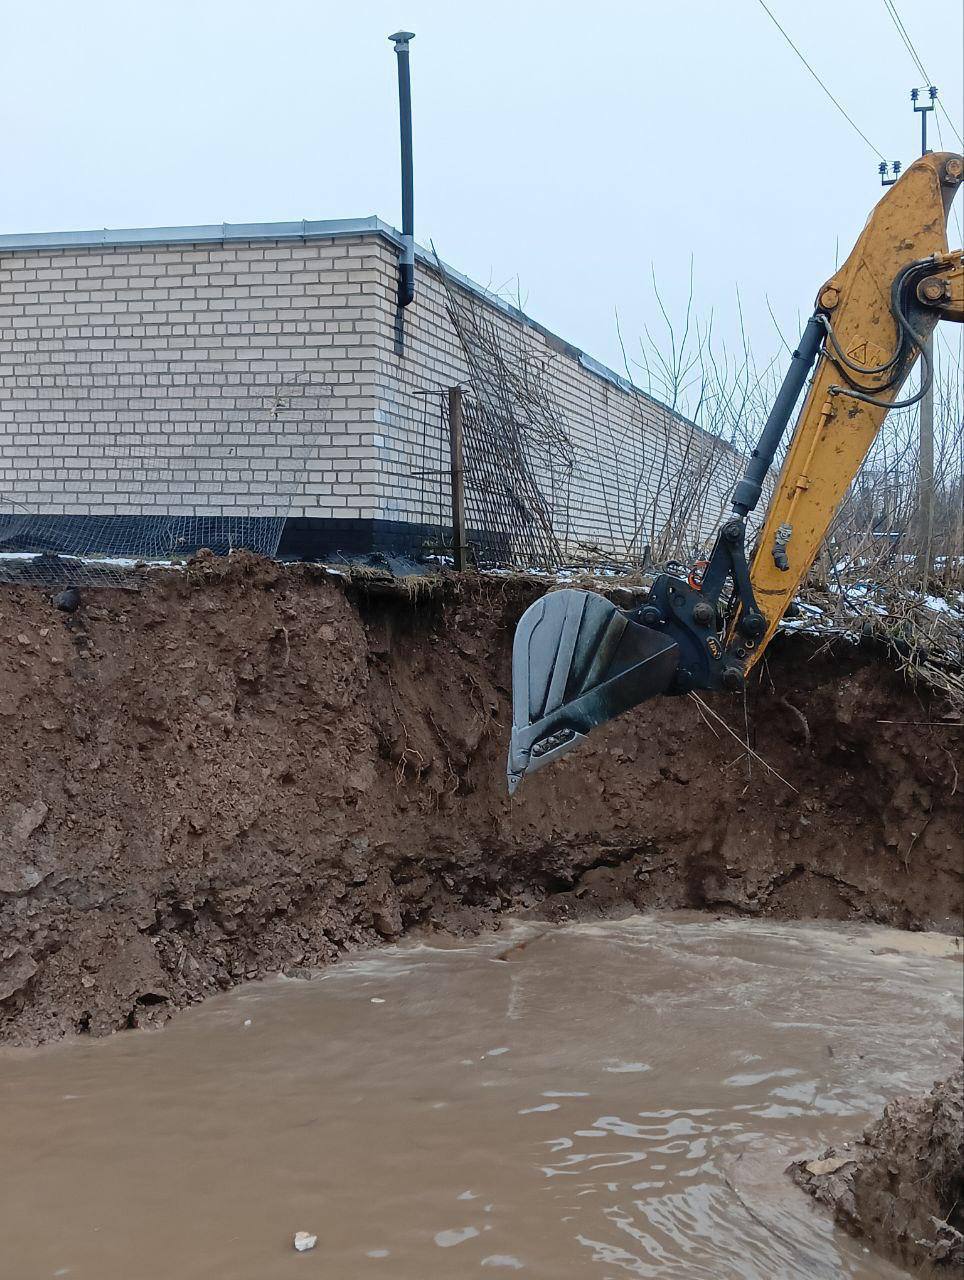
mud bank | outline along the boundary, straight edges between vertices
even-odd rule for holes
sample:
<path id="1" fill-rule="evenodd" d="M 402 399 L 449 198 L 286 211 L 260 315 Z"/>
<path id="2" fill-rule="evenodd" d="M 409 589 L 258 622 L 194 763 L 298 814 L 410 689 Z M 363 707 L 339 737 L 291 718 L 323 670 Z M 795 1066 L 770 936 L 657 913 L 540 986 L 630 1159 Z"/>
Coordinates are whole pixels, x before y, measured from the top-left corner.
<path id="1" fill-rule="evenodd" d="M 793 917 L 858 918 L 909 928 L 957 929 L 960 916 L 962 843 L 961 732 L 932 724 L 941 708 L 924 704 L 894 672 L 848 648 L 834 654 L 799 635 L 775 643 L 746 704 L 753 746 L 797 791 L 746 761 L 739 744 L 685 699 L 649 704 L 599 733 L 592 744 L 526 783 L 510 804 L 504 781 L 512 629 L 540 588 L 528 581 L 454 580 L 409 595 L 242 557 L 200 559 L 185 572 L 157 574 L 143 593 L 88 591 L 76 614 L 59 614 L 40 590 L 6 589 L 0 596 L 0 716 L 5 734 L 0 799 L 0 1029 L 7 1042 L 32 1042 L 74 1032 L 100 1034 L 165 1018 L 178 1007 L 270 970 L 297 971 L 419 926 L 471 931 L 508 909 L 537 911 L 556 919 L 619 907 L 695 907 Z M 715 707 L 742 732 L 743 700 L 720 700 Z"/>
<path id="2" fill-rule="evenodd" d="M 863 1237 L 903 1265 L 924 1268 L 926 1275 L 959 1274 L 964 1265 L 964 1071 L 959 1071 L 922 1097 L 898 1097 L 888 1104 L 880 1120 L 867 1128 L 859 1141 L 826 1150 L 818 1160 L 794 1163 L 789 1170 L 795 1181 L 819 1202 L 829 1207 L 836 1221 L 856 1236 Z"/>

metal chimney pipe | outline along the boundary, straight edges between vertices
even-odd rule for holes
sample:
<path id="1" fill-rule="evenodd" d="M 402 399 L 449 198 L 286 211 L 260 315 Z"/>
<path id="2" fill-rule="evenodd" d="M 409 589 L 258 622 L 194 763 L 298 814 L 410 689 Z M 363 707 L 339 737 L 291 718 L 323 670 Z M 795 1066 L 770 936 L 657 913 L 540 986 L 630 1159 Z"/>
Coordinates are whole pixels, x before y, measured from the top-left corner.
<path id="1" fill-rule="evenodd" d="M 414 221 L 414 193 L 409 42 L 415 37 L 413 32 L 398 31 L 388 38 L 393 41 L 397 59 L 399 104 L 402 197 L 402 232 L 403 244 L 399 259 L 399 307 L 405 308 L 415 299 Z"/>

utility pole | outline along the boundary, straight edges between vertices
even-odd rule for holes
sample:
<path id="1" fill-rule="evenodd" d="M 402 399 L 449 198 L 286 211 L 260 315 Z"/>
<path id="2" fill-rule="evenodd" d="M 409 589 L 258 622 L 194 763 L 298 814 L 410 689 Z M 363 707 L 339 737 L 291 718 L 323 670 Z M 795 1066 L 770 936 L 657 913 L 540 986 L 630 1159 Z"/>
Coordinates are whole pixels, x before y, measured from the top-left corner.
<path id="1" fill-rule="evenodd" d="M 926 589 L 926 581 L 930 571 L 934 532 L 935 515 L 934 440 L 933 413 L 933 378 L 920 403 L 919 418 L 919 456 L 916 513 L 916 528 L 918 543 L 916 557 L 917 568 Z M 926 87 L 927 99 L 921 99 L 921 90 L 915 88 L 910 91 L 913 110 L 921 116 L 921 156 L 928 154 L 927 137 L 927 121 L 929 113 L 935 109 L 938 89 L 933 85 Z M 897 181 L 902 167 L 900 161 L 892 161 L 890 178 L 886 162 L 881 161 L 878 167 L 882 186 L 891 186 Z M 924 352 L 933 369 L 933 337 L 929 334 L 924 343 Z M 925 368 L 923 358 L 921 368 Z"/>
<path id="2" fill-rule="evenodd" d="M 917 553 L 917 568 L 925 588 L 931 565 L 935 519 L 933 378 L 920 403 L 919 418 L 919 456 L 916 511 Z M 928 154 L 927 137 L 928 114 L 934 110 L 939 90 L 932 84 L 926 88 L 927 98 L 921 100 L 921 91 L 915 88 L 910 91 L 913 110 L 921 116 L 921 156 Z M 891 168 L 892 176 L 888 178 L 886 162 L 881 161 L 878 169 L 883 187 L 896 182 L 901 170 L 901 162 L 893 161 Z M 924 353 L 933 369 L 933 336 L 929 335 L 925 340 L 921 368 L 924 369 Z"/>
<path id="3" fill-rule="evenodd" d="M 919 451 L 918 506 L 919 533 L 918 566 L 925 593 L 931 566 L 935 518 L 934 436 L 933 378 L 921 401 L 919 416 Z M 928 99 L 919 104 L 920 93 L 916 88 L 911 91 L 912 107 L 921 117 L 921 156 L 928 154 L 927 129 L 928 114 L 934 110 L 938 89 L 934 86 L 928 86 Z M 933 369 L 933 335 L 929 334 L 925 340 L 921 369 L 923 374 L 925 356 Z"/>

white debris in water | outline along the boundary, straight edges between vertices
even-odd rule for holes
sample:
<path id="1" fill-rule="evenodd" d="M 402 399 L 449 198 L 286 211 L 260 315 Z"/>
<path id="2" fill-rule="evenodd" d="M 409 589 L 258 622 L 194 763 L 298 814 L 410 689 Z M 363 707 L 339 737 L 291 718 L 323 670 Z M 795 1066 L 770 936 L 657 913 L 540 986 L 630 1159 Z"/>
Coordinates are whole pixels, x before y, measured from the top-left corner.
<path id="1" fill-rule="evenodd" d="M 376 1004 L 382 1004 L 386 1002 L 384 998 L 372 997 L 370 1000 L 371 1003 Z"/>
<path id="2" fill-rule="evenodd" d="M 249 1018 L 244 1020 L 243 1024 L 246 1028 L 252 1025 L 252 1020 Z"/>
<path id="3" fill-rule="evenodd" d="M 560 1104 L 556 1103 L 546 1103 L 541 1105 L 519 1110 L 518 1114 L 523 1115 L 531 1114 L 541 1112 L 550 1112 L 560 1109 Z"/>
<path id="4" fill-rule="evenodd" d="M 434 1238 L 436 1245 L 443 1248 L 452 1247 L 480 1234 L 477 1228 L 470 1226 L 460 1229 L 445 1230 L 435 1234 Z"/>
<path id="5" fill-rule="evenodd" d="M 318 1236 L 304 1231 L 297 1231 L 294 1236 L 293 1242 L 295 1250 L 299 1252 L 303 1252 L 313 1249 L 317 1243 Z"/>
<path id="6" fill-rule="evenodd" d="M 491 1049 L 483 1056 L 488 1057 L 494 1057 L 502 1055 L 510 1051 L 508 1045 Z"/>
<path id="7" fill-rule="evenodd" d="M 522 1270 L 524 1265 L 519 1259 L 511 1255 L 497 1255 L 490 1255 L 483 1259 L 481 1263 L 481 1267 L 500 1268 L 504 1268 L 516 1270 Z"/>
<path id="8" fill-rule="evenodd" d="M 390 1251 L 386 1249 L 376 1249 L 374 1250 L 370 1250 L 366 1252 L 366 1257 L 375 1259 L 384 1258 L 390 1256 Z"/>
<path id="9" fill-rule="evenodd" d="M 472 1200 L 478 1198 L 478 1195 L 470 1190 L 466 1190 L 458 1195 L 458 1200 Z"/>

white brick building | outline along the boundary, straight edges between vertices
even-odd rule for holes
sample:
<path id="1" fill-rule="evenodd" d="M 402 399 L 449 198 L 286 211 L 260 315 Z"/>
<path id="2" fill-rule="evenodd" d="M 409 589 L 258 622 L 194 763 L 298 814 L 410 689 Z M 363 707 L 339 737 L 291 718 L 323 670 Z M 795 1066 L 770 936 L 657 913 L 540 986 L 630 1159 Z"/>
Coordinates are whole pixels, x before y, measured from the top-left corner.
<path id="1" fill-rule="evenodd" d="M 191 520 L 197 543 L 209 542 L 217 520 L 231 516 L 234 531 L 287 521 L 280 549 L 296 555 L 417 549 L 434 527 L 448 521 L 447 445 L 440 409 L 446 388 L 461 382 L 486 401 L 485 370 L 469 361 L 449 314 L 453 302 L 498 340 L 553 414 L 565 448 L 549 466 L 555 491 L 546 499 L 556 537 L 566 551 L 586 542 L 612 554 L 638 553 L 664 522 L 670 498 L 684 473 L 703 477 L 704 495 L 689 519 L 688 537 L 714 524 L 738 469 L 738 456 L 503 302 L 454 273 L 446 284 L 428 254 L 418 256 L 416 299 L 403 313 L 396 308 L 398 234 L 376 218 L 358 220 L 127 231 L 0 236 L 0 542 L 57 544 L 58 530 L 80 527 L 94 552 L 132 548 L 139 528 Z"/>

